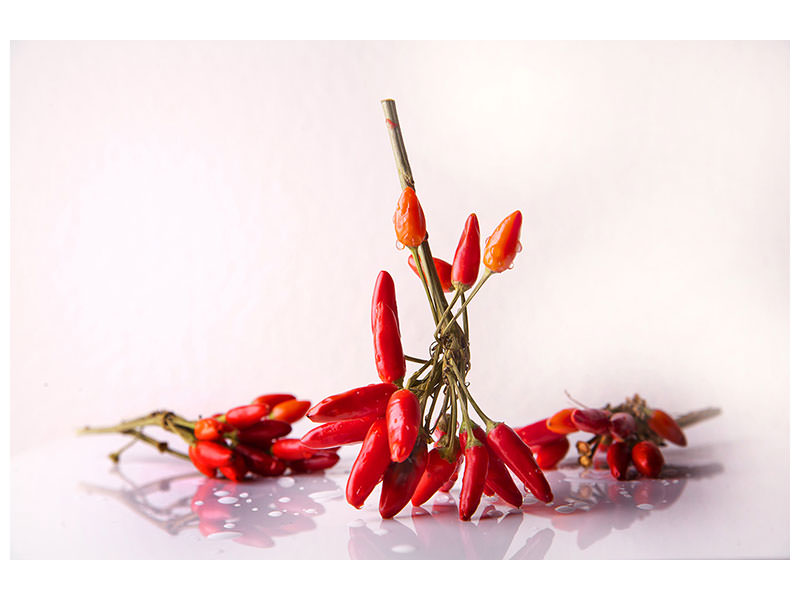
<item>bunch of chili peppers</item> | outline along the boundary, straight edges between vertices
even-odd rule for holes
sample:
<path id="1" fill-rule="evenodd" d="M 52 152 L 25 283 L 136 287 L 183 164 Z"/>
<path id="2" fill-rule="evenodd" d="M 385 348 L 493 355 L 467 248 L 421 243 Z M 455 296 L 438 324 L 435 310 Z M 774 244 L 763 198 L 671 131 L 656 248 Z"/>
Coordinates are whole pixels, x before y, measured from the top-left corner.
<path id="1" fill-rule="evenodd" d="M 579 454 L 578 463 L 587 469 L 592 466 L 601 467 L 606 463 L 613 477 L 619 480 L 628 479 L 631 463 L 642 476 L 653 478 L 658 477 L 664 464 L 664 458 L 660 448 L 668 442 L 680 446 L 686 446 L 687 441 L 682 428 L 719 414 L 718 408 L 692 412 L 675 419 L 663 410 L 648 407 L 646 401 L 637 394 L 616 406 L 607 405 L 601 409 L 583 408 L 563 408 L 550 417 L 515 430 L 534 452 L 542 469 L 553 469 L 565 457 L 570 447 L 567 435 L 579 432 L 592 434 L 591 439 L 578 441 L 576 445 Z"/>
<path id="2" fill-rule="evenodd" d="M 451 264 L 431 256 L 424 213 L 417 196 L 408 164 L 393 101 L 384 101 L 384 109 L 403 189 L 393 218 L 397 242 L 410 250 L 409 263 L 420 278 L 434 321 L 434 340 L 425 359 L 405 355 L 401 341 L 394 282 L 386 271 L 379 272 L 373 293 L 371 317 L 377 373 L 381 383 L 361 387 L 326 398 L 311 409 L 307 418 L 321 424 L 303 437 L 301 442 L 310 448 L 321 449 L 362 441 L 361 449 L 350 471 L 345 498 L 358 509 L 381 481 L 379 509 L 383 518 L 391 518 L 410 502 L 418 506 L 429 500 L 439 488 L 451 486 L 462 460 L 464 464 L 458 517 L 468 521 L 477 509 L 483 491 L 491 491 L 513 506 L 521 506 L 523 498 L 510 474 L 509 468 L 538 499 L 547 504 L 554 496 L 529 447 L 512 428 L 487 416 L 470 393 L 467 378 L 470 367 L 468 305 L 491 276 L 509 270 L 520 248 L 521 213 L 515 210 L 498 225 L 481 251 L 479 224 L 475 214 L 468 216 Z M 418 363 L 420 367 L 406 378 L 406 362 Z M 472 420 L 470 410 L 483 422 L 483 428 Z M 444 294 L 449 290 L 455 293 L 449 302 Z M 479 280 L 481 257 L 485 270 Z"/>
<path id="3" fill-rule="evenodd" d="M 215 478 L 219 474 L 232 481 L 243 481 L 248 475 L 269 477 L 280 476 L 288 470 L 295 472 L 308 472 L 325 470 L 339 461 L 337 449 L 312 450 L 300 443 L 299 439 L 287 438 L 292 429 L 291 424 L 303 418 L 310 405 L 310 401 L 300 400 L 290 394 L 270 394 L 257 397 L 251 404 L 235 407 L 226 412 L 192 421 L 168 411 L 158 411 L 137 419 L 127 421 L 115 426 L 99 428 L 85 427 L 80 433 L 121 433 L 132 437 L 132 441 L 109 457 L 116 462 L 122 452 L 139 440 L 154 446 L 160 451 L 189 460 L 206 477 Z M 188 446 L 188 455 L 172 449 L 166 442 L 160 441 L 144 433 L 143 429 L 148 426 L 157 426 L 180 437 Z"/>

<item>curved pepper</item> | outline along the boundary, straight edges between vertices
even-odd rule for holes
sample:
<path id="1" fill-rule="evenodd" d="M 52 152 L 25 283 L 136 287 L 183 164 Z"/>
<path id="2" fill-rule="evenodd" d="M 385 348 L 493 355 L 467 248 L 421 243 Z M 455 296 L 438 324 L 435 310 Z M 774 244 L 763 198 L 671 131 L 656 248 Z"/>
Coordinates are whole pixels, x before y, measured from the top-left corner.
<path id="1" fill-rule="evenodd" d="M 442 448 L 437 446 L 428 453 L 427 464 L 424 472 L 411 499 L 412 505 L 416 506 L 420 506 L 429 500 L 451 477 L 455 473 L 457 476 L 457 468 L 460 464 L 461 454 L 460 447 L 457 448 L 457 455 L 452 461 L 448 461 L 442 454 Z"/>
<path id="2" fill-rule="evenodd" d="M 379 512 L 383 518 L 391 518 L 406 506 L 411 499 L 426 468 L 428 453 L 426 444 L 420 439 L 406 460 L 402 462 L 392 462 L 384 473 L 379 508 Z"/>
<path id="3" fill-rule="evenodd" d="M 536 460 L 538 465 L 542 470 L 546 470 L 555 468 L 568 452 L 570 447 L 569 441 L 566 436 L 561 436 L 558 440 L 531 447 L 532 450 L 536 456 Z"/>
<path id="4" fill-rule="evenodd" d="M 627 471 L 631 458 L 631 454 L 627 444 L 620 441 L 615 441 L 608 449 L 606 459 L 611 473 L 614 478 L 618 480 L 625 480 Z"/>
<path id="5" fill-rule="evenodd" d="M 681 428 L 672 417 L 662 410 L 656 409 L 652 413 L 648 421 L 648 425 L 652 431 L 661 437 L 679 446 L 686 446 L 687 442 L 686 438 Z"/>
<path id="6" fill-rule="evenodd" d="M 606 411 L 597 409 L 574 409 L 571 414 L 571 418 L 574 425 L 578 430 L 595 434 L 605 433 L 608 429 L 610 424 L 610 416 Z"/>
<path id="7" fill-rule="evenodd" d="M 291 432 L 291 425 L 283 421 L 271 420 L 263 420 L 247 428 L 239 430 L 236 436 L 237 440 L 256 447 L 263 450 L 268 450 L 271 446 L 274 440 L 284 436 Z"/>
<path id="8" fill-rule="evenodd" d="M 301 442 L 309 448 L 320 449 L 333 448 L 352 443 L 363 441 L 367 432 L 374 421 L 375 417 L 361 417 L 363 418 L 326 423 L 312 429 L 301 438 Z"/>
<path id="9" fill-rule="evenodd" d="M 522 221 L 521 211 L 515 211 L 500 223 L 487 241 L 483 259 L 484 265 L 491 271 L 497 273 L 502 272 L 510 268 L 517 254 L 521 248 L 519 241 Z"/>
<path id="10" fill-rule="evenodd" d="M 378 306 L 381 303 L 387 304 L 392 310 L 397 318 L 398 316 L 395 287 L 392 277 L 387 271 L 380 271 L 376 280 L 371 305 L 371 322 L 373 334 L 375 330 L 375 324 Z"/>
<path id="11" fill-rule="evenodd" d="M 479 272 L 481 256 L 479 223 L 474 213 L 468 217 L 454 255 L 451 273 L 451 280 L 454 285 L 459 285 L 464 289 L 469 289 L 477 280 Z"/>
<path id="12" fill-rule="evenodd" d="M 463 521 L 468 521 L 477 509 L 482 495 L 488 469 L 489 458 L 486 446 L 477 441 L 469 447 L 466 432 L 462 432 L 460 437 L 465 458 L 465 467 L 462 479 L 462 486 L 459 501 L 459 518 Z"/>
<path id="13" fill-rule="evenodd" d="M 225 413 L 225 421 L 230 425 L 239 429 L 248 427 L 260 421 L 269 412 L 266 406 L 262 404 L 250 404 L 233 408 L 229 410 Z"/>
<path id="14" fill-rule="evenodd" d="M 651 478 L 657 478 L 664 464 L 664 458 L 659 448 L 653 443 L 649 441 L 641 441 L 634 446 L 631 455 L 633 464 L 640 473 L 645 476 Z"/>
<path id="15" fill-rule="evenodd" d="M 323 400 L 309 410 L 306 416 L 313 422 L 322 423 L 347 420 L 365 417 L 382 417 L 385 413 L 386 406 L 391 395 L 398 388 L 392 383 L 379 383 L 357 388 L 331 396 Z"/>
<path id="16" fill-rule="evenodd" d="M 188 454 L 193 465 L 204 475 L 212 479 L 216 477 L 216 467 L 213 467 L 207 464 L 198 457 L 195 445 L 190 445 L 188 448 Z"/>
<path id="17" fill-rule="evenodd" d="M 374 337 L 374 351 L 377 371 L 380 379 L 385 383 L 392 383 L 402 381 L 406 370 L 406 366 L 397 318 L 390 306 L 385 303 L 379 303 L 376 315 Z"/>
<path id="18" fill-rule="evenodd" d="M 487 446 L 488 460 L 489 458 L 486 479 L 486 485 L 505 502 L 515 507 L 520 507 L 523 502 L 522 496 L 503 462 L 488 445 L 488 441 L 485 433 L 481 428 L 477 426 L 473 428 L 473 433 L 477 439 Z"/>
<path id="19" fill-rule="evenodd" d="M 549 420 L 540 420 L 529 425 L 514 429 L 517 433 L 528 446 L 536 446 L 554 442 L 562 438 L 564 434 L 554 432 L 549 426 Z"/>
<path id="20" fill-rule="evenodd" d="M 451 280 L 451 265 L 445 261 L 437 258 L 433 258 L 435 268 L 443 291 L 446 292 L 451 292 L 453 289 L 453 284 Z M 409 254 L 408 263 L 413 272 L 419 277 L 421 277 L 417 269 L 413 256 Z"/>
<path id="21" fill-rule="evenodd" d="M 410 247 L 417 247 L 424 241 L 426 234 L 426 226 L 425 217 L 414 189 L 410 187 L 406 187 L 399 198 L 396 210 L 394 214 L 393 221 L 398 241 L 405 246 Z"/>
<path id="22" fill-rule="evenodd" d="M 487 441 L 489 446 L 541 502 L 548 503 L 553 500 L 553 495 L 548 482 L 536 462 L 530 449 L 514 431 L 504 423 L 495 423 L 487 434 Z"/>
<path id="23" fill-rule="evenodd" d="M 386 414 L 387 429 L 391 460 L 397 463 L 405 461 L 411 454 L 417 440 L 421 419 L 421 412 L 418 398 L 410 390 L 401 389 L 394 392 L 387 403 Z"/>
<path id="24" fill-rule="evenodd" d="M 359 509 L 378 483 L 391 462 L 389 451 L 386 423 L 384 419 L 378 419 L 372 425 L 368 431 L 361 449 L 352 466 L 346 488 L 346 498 L 349 504 Z"/>
<path id="25" fill-rule="evenodd" d="M 575 409 L 571 408 L 566 408 L 559 411 L 546 420 L 546 427 L 552 432 L 557 434 L 564 435 L 576 432 L 578 430 L 572 420 L 572 414 Z"/>

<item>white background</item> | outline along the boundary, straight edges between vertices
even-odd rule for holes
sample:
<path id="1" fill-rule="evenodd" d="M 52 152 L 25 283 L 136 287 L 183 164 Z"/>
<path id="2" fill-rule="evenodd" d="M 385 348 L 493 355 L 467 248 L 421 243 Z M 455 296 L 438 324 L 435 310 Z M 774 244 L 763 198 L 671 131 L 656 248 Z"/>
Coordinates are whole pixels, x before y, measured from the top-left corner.
<path id="1" fill-rule="evenodd" d="M 11 69 L 11 394 L 12 422 L 37 425 L 12 428 L 12 455 L 85 424 L 104 424 L 166 406 L 189 417 L 221 410 L 266 392 L 289 391 L 312 400 L 376 380 L 367 315 L 376 272 L 385 268 L 395 277 L 405 351 L 421 355 L 433 329 L 424 295 L 395 246 L 391 217 L 400 190 L 379 101 L 395 97 L 435 256 L 450 260 L 467 214 L 478 213 L 483 239 L 506 214 L 523 211 L 522 245 L 514 270 L 491 279 L 471 308 L 472 389 L 491 417 L 518 425 L 542 418 L 565 404 L 564 389 L 590 406 L 619 401 L 636 392 L 673 413 L 720 405 L 725 439 L 769 434 L 763 455 L 788 497 L 788 124 L 788 44 L 784 42 L 462 42 L 13 43 Z"/>

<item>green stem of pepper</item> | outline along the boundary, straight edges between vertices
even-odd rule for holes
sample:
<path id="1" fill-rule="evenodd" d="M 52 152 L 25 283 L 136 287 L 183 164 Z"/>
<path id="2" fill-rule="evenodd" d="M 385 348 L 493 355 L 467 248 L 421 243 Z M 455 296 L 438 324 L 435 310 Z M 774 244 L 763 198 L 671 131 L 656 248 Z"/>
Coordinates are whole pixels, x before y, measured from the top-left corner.
<path id="1" fill-rule="evenodd" d="M 493 272 L 487 269 L 484 273 L 482 277 L 478 282 L 462 305 L 458 312 L 453 316 L 447 324 L 441 331 L 442 334 L 446 333 L 450 328 L 458 317 L 465 311 L 467 306 L 475 296 L 483 285 L 493 273 Z M 437 332 L 439 329 L 437 326 Z"/>

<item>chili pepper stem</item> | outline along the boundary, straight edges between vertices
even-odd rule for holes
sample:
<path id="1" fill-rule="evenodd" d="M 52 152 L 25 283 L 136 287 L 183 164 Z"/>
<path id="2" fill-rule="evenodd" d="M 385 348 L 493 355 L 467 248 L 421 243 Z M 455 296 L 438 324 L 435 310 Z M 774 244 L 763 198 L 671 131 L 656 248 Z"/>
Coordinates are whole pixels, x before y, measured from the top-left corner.
<path id="1" fill-rule="evenodd" d="M 438 331 L 446 318 L 448 314 L 450 314 L 460 296 L 463 297 L 463 288 L 459 288 L 456 293 L 446 308 L 444 312 L 439 320 L 436 325 L 436 331 Z"/>
<path id="2" fill-rule="evenodd" d="M 452 367 L 451 371 L 455 376 L 458 381 L 459 386 L 475 410 L 486 426 L 487 432 L 496 426 L 498 422 L 495 422 L 485 415 L 469 392 L 466 384 L 457 367 L 454 362 L 450 360 L 451 367 Z"/>
<path id="3" fill-rule="evenodd" d="M 687 427 L 717 416 L 723 412 L 718 408 L 708 408 L 695 411 L 680 416 L 675 419 L 676 423 L 681 427 Z"/>
<path id="4" fill-rule="evenodd" d="M 427 365 L 431 362 L 429 358 L 428 360 L 418 358 L 408 355 L 404 355 L 405 360 L 414 363 Z"/>
<path id="5" fill-rule="evenodd" d="M 133 435 L 150 444 L 153 439 L 141 433 L 138 429 L 147 426 L 158 426 L 165 430 L 176 434 L 189 444 L 195 441 L 193 432 L 194 422 L 185 419 L 169 411 L 156 411 L 145 416 L 123 422 L 117 425 L 104 427 L 85 427 L 76 432 L 80 435 L 88 434 L 119 433 Z"/>
<path id="6" fill-rule="evenodd" d="M 481 278 L 472 290 L 470 294 L 461 306 L 459 310 L 447 324 L 441 332 L 444 333 L 448 331 L 458 317 L 465 311 L 467 306 L 483 285 L 493 273 L 493 272 L 487 269 Z M 439 329 L 437 326 L 437 332 Z"/>
<path id="7" fill-rule="evenodd" d="M 115 463 L 119 462 L 120 455 L 126 450 L 135 444 L 139 440 L 135 437 L 124 445 L 117 451 L 109 454 L 109 458 Z"/>
<path id="8" fill-rule="evenodd" d="M 408 249 L 410 250 L 418 271 L 422 276 L 420 277 L 434 318 L 436 321 L 438 313 L 429 287 L 426 275 L 423 270 L 420 260 L 418 248 L 412 247 Z"/>

